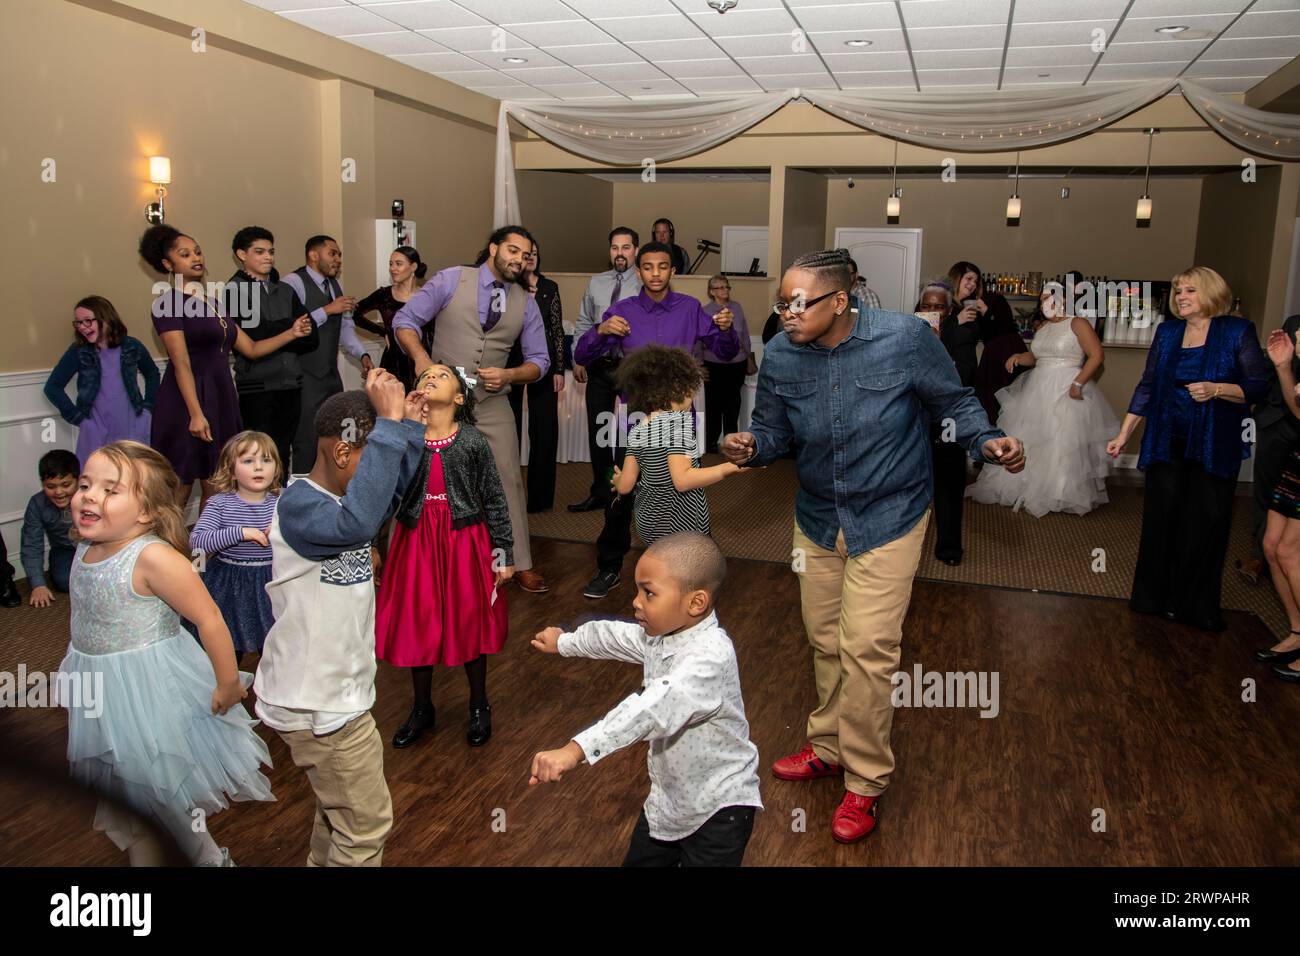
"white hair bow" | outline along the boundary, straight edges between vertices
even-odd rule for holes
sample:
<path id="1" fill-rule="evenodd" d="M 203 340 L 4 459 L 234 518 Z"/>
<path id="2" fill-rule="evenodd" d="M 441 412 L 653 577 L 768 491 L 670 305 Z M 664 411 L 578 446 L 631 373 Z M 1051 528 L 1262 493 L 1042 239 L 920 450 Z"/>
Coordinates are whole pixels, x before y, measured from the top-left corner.
<path id="1" fill-rule="evenodd" d="M 477 384 L 477 379 L 467 375 L 465 368 L 460 366 L 454 366 L 455 370 L 458 375 L 465 384 L 468 390 L 474 389 Z"/>

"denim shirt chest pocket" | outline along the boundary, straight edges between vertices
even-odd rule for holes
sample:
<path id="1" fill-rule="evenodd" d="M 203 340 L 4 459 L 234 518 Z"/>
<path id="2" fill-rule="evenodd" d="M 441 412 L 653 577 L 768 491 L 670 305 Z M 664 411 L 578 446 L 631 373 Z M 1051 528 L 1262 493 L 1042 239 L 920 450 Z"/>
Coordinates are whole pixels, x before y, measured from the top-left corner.
<path id="1" fill-rule="evenodd" d="M 910 410 L 909 392 L 905 387 L 908 381 L 908 373 L 903 370 L 873 370 L 859 372 L 855 377 L 858 401 L 862 404 L 863 417 L 878 422 L 897 422 L 907 417 Z"/>
<path id="2" fill-rule="evenodd" d="M 812 437 L 823 432 L 825 428 L 827 416 L 819 413 L 819 403 L 818 399 L 819 383 L 813 379 L 777 381 L 773 384 L 774 393 L 782 400 L 787 415 L 796 435 L 807 437 Z"/>

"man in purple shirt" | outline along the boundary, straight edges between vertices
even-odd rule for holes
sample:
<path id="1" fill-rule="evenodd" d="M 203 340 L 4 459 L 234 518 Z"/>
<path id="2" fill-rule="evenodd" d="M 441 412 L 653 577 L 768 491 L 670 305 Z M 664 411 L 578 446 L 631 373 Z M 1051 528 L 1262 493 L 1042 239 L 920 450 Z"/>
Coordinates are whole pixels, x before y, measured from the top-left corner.
<path id="1" fill-rule="evenodd" d="M 434 361 L 422 344 L 422 327 L 434 321 L 433 351 L 439 362 L 463 367 L 468 375 L 475 378 L 477 428 L 487 436 L 509 503 L 514 540 L 515 580 L 522 589 L 538 593 L 549 589 L 542 576 L 533 570 L 519 455 L 519 441 L 508 397 L 511 386 L 522 386 L 540 378 L 550 368 L 543 320 L 535 300 L 517 283 L 524 266 L 524 255 L 534 249 L 531 235 L 521 226 L 506 226 L 494 231 L 474 268 L 455 266 L 436 273 L 398 312 L 393 320 L 394 336 L 413 361 L 417 379 Z M 515 368 L 505 368 L 511 346 L 519 338 L 525 362 Z"/>
<path id="2" fill-rule="evenodd" d="M 741 345 L 732 327 L 733 313 L 725 308 L 710 317 L 696 298 L 671 291 L 670 281 L 674 273 L 671 247 L 655 241 L 639 248 L 636 261 L 642 288 L 639 294 L 610 304 L 600 324 L 587 331 L 574 346 L 574 362 L 586 366 L 602 356 L 625 355 L 648 344 L 682 348 L 693 354 L 698 343 L 725 361 L 735 356 Z M 634 493 L 616 498 L 605 510 L 605 523 L 597 542 L 598 571 L 583 593 L 588 598 L 602 598 L 621 583 L 621 566 L 630 546 Z M 622 464 L 623 449 L 615 447 L 614 462 Z M 614 445 L 618 446 L 618 428 L 609 429 Z"/>

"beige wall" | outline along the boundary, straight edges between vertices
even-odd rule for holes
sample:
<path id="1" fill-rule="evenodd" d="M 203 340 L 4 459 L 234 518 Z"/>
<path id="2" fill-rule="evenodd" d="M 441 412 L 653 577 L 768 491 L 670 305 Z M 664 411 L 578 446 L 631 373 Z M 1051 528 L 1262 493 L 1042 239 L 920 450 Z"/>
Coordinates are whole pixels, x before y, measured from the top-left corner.
<path id="1" fill-rule="evenodd" d="M 784 174 L 785 191 L 782 200 L 783 227 L 781 231 L 781 255 L 779 264 L 769 264 L 769 277 L 779 278 L 780 272 L 801 254 L 820 248 L 826 230 L 828 206 L 828 179 L 824 176 L 803 170 L 785 169 Z"/>
<path id="2" fill-rule="evenodd" d="M 1206 177 L 1200 207 L 1200 231 L 1195 251 L 1196 263 L 1211 267 L 1221 274 L 1231 287 L 1234 294 L 1242 298 L 1246 313 L 1258 324 L 1265 304 L 1273 243 L 1273 230 L 1277 209 L 1280 172 L 1276 167 L 1259 169 L 1256 183 L 1243 183 L 1239 173 L 1225 173 Z"/>
<path id="3" fill-rule="evenodd" d="M 608 234 L 613 225 L 613 184 L 586 175 L 555 172 L 520 171 L 517 178 L 523 224 L 532 232 L 543 249 L 542 268 L 544 273 L 565 272 L 598 272 L 608 269 Z"/>
<path id="4" fill-rule="evenodd" d="M 410 107 L 376 97 L 374 111 L 376 178 L 373 218 L 390 217 L 392 199 L 404 199 L 407 217 L 417 222 L 417 248 L 431 271 L 453 264 L 471 262 L 492 229 L 494 134 Z"/>
<path id="5" fill-rule="evenodd" d="M 698 181 L 676 182 L 661 176 L 656 182 L 615 182 L 613 193 L 613 225 L 627 225 L 638 231 L 643 244 L 651 240 L 651 226 L 657 218 L 668 218 L 674 222 L 677 243 L 685 249 L 692 262 L 697 255 L 696 243 L 700 239 L 709 239 L 721 243 L 723 225 L 748 226 L 768 225 L 768 183 L 739 181 L 702 182 Z M 701 271 L 717 272 L 721 265 L 718 255 L 711 254 L 702 261 Z"/>
<path id="6" fill-rule="evenodd" d="M 1004 210 L 1013 184 L 1003 180 L 962 179 L 952 182 L 907 180 L 903 185 L 900 228 L 922 228 L 922 278 L 942 274 L 960 258 L 973 261 L 986 271 L 1059 273 L 1071 269 L 1119 278 L 1166 279 L 1191 262 L 1196 243 L 1201 181 L 1194 179 L 1157 179 L 1150 186 L 1154 209 L 1151 228 L 1139 229 L 1134 224 L 1135 203 L 1142 190 L 1142 180 L 1070 179 L 1070 199 L 1059 198 L 1063 180 L 1021 180 L 1022 214 L 1020 227 L 1007 227 Z M 837 227 L 885 227 L 889 180 L 859 180 L 851 191 L 844 180 L 830 181 L 825 241 L 830 246 Z"/>

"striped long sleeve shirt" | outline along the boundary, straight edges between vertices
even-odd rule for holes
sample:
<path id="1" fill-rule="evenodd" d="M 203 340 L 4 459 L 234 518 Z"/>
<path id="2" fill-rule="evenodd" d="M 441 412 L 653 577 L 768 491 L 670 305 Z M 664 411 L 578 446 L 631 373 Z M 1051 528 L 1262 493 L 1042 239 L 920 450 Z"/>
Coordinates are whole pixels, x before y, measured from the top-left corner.
<path id="1" fill-rule="evenodd" d="M 268 494 L 261 503 L 251 504 L 234 492 L 217 493 L 209 499 L 191 533 L 189 541 L 191 549 L 198 549 L 209 554 L 221 553 L 222 559 L 243 563 L 271 563 L 271 549 L 255 542 L 243 540 L 243 528 L 251 527 L 265 530 L 270 526 L 278 499 L 278 495 Z"/>

